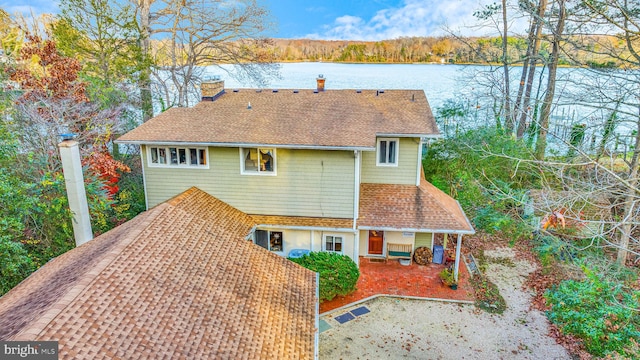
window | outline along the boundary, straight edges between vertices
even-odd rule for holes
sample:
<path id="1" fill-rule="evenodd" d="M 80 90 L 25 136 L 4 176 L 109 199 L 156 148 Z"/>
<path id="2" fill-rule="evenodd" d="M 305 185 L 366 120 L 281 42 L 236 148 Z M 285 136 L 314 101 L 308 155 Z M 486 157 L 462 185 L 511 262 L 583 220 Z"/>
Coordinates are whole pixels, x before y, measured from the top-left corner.
<path id="1" fill-rule="evenodd" d="M 207 150 L 204 148 L 165 147 L 157 147 L 149 147 L 149 166 L 156 167 L 191 167 L 206 168 L 208 167 L 207 154 Z"/>
<path id="2" fill-rule="evenodd" d="M 343 249 L 342 247 L 343 245 L 343 237 L 341 236 L 329 235 L 325 235 L 324 238 L 324 250 L 328 252 L 331 252 L 342 253 Z"/>
<path id="3" fill-rule="evenodd" d="M 398 147 L 399 141 L 397 138 L 393 139 L 387 138 L 379 138 L 377 145 L 377 160 L 376 165 L 381 166 L 397 166 L 399 149 Z"/>
<path id="4" fill-rule="evenodd" d="M 242 173 L 247 174 L 275 175 L 276 163 L 276 156 L 275 149 L 271 148 L 240 148 Z"/>
<path id="5" fill-rule="evenodd" d="M 260 246 L 268 250 L 276 252 L 283 252 L 283 232 L 275 231 L 255 230 L 255 243 Z"/>

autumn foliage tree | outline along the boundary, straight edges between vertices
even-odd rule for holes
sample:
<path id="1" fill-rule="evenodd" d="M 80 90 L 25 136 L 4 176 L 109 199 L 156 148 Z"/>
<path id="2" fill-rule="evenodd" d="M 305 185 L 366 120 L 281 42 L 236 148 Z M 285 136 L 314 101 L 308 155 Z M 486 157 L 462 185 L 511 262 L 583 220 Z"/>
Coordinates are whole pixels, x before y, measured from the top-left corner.
<path id="1" fill-rule="evenodd" d="M 16 82 L 22 93 L 16 100 L 18 111 L 15 126 L 23 146 L 40 161 L 41 166 L 39 176 L 43 175 L 43 170 L 53 173 L 60 172 L 60 165 L 57 154 L 57 144 L 61 133 L 75 133 L 82 145 L 83 161 L 100 179 L 107 182 L 106 188 L 109 194 L 113 194 L 117 191 L 115 185 L 119 176 L 117 171 L 129 171 L 128 167 L 112 158 L 108 151 L 107 144 L 112 141 L 113 131 L 117 129 L 117 116 L 120 108 L 101 110 L 98 105 L 90 102 L 86 92 L 86 83 L 79 79 L 78 74 L 82 66 L 77 60 L 60 55 L 57 50 L 55 42 L 51 40 L 44 40 L 36 36 L 27 35 L 27 42 L 21 50 L 18 62 L 22 65 L 11 72 L 10 79 Z"/>
<path id="2" fill-rule="evenodd" d="M 13 153 L 11 175 L 25 185 L 26 196 L 32 200 L 28 213 L 12 214 L 16 221 L 22 223 L 22 235 L 15 235 L 14 240 L 23 244 L 37 266 L 72 247 L 71 215 L 68 209 L 63 176 L 57 146 L 61 133 L 75 133 L 80 144 L 82 160 L 86 167 L 85 178 L 94 231 L 103 232 L 112 227 L 111 215 L 114 195 L 119 191 L 117 185 L 121 172 L 130 171 L 128 167 L 111 157 L 107 146 L 112 140 L 112 134 L 119 128 L 118 115 L 121 110 L 118 106 L 105 109 L 95 102 L 90 101 L 87 91 L 87 85 L 78 76 L 81 66 L 77 60 L 63 56 L 58 52 L 55 41 L 28 34 L 14 64 L 7 71 L 14 96 L 11 115 L 3 119 L 7 130 L 13 137 L 20 150 Z"/>

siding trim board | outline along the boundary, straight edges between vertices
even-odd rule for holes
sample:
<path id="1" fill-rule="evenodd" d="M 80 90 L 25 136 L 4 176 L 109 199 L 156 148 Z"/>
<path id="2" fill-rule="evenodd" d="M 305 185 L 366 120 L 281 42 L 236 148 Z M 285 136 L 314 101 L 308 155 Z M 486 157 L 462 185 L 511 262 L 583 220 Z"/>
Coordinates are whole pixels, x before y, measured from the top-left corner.
<path id="1" fill-rule="evenodd" d="M 327 227 L 305 226 L 279 225 L 270 224 L 271 225 L 260 224 L 256 227 L 267 229 L 278 229 L 293 230 L 316 231 L 327 231 L 347 233 L 355 233 L 356 230 L 349 228 L 337 228 Z"/>
<path id="2" fill-rule="evenodd" d="M 411 134 L 383 133 L 376 133 L 377 138 L 378 137 L 390 137 L 409 138 L 413 138 L 434 139 L 438 139 L 443 138 L 443 135 L 439 134 L 433 134 L 429 135 L 423 134 Z"/>

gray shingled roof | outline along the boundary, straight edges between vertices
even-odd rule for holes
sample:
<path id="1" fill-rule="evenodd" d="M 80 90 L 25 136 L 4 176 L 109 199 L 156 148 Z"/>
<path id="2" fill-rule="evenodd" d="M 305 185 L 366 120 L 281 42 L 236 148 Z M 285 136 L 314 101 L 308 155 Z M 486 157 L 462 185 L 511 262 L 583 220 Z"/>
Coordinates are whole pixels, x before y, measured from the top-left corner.
<path id="1" fill-rule="evenodd" d="M 119 138 L 117 142 L 130 143 L 190 143 L 217 144 L 233 146 L 239 144 L 259 144 L 312 147 L 376 148 L 376 135 L 435 136 L 439 134 L 434 118 L 423 90 L 386 90 L 383 94 L 373 90 L 364 90 L 359 93 L 355 90 L 332 90 L 316 93 L 312 90 L 301 90 L 297 92 L 285 89 L 274 92 L 270 90 L 241 89 L 237 92 L 228 91 L 214 101 L 203 101 L 192 108 L 172 108 Z"/>

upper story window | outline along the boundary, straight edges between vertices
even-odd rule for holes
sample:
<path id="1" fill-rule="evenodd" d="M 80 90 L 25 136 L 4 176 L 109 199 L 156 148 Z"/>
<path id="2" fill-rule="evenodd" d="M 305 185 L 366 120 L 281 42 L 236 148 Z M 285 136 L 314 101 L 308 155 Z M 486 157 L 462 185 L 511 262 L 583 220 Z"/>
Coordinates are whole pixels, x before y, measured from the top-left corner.
<path id="1" fill-rule="evenodd" d="M 204 168 L 208 168 L 207 149 L 205 148 L 177 147 L 167 146 L 153 146 L 149 148 L 149 166 L 154 167 L 181 167 Z"/>
<path id="2" fill-rule="evenodd" d="M 242 172 L 244 174 L 276 175 L 276 151 L 272 148 L 240 148 Z"/>
<path id="3" fill-rule="evenodd" d="M 398 162 L 399 146 L 399 138 L 379 138 L 377 142 L 377 157 L 376 166 L 397 166 Z"/>

